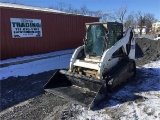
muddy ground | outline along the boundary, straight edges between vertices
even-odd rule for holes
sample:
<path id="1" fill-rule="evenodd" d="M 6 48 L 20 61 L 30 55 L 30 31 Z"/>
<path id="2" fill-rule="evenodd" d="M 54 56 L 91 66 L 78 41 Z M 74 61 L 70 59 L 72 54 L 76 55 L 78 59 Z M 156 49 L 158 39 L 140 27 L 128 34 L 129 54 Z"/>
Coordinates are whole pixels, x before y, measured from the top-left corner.
<path id="1" fill-rule="evenodd" d="M 33 73 L 32 75 L 25 77 L 12 77 L 8 78 L 5 80 L 0 81 L 1 89 L 0 94 L 1 92 L 0 111 L 1 109 L 0 118 L 1 120 L 5 120 L 9 119 L 20 120 L 25 119 L 32 120 L 32 119 L 36 120 L 47 119 L 45 120 L 51 119 L 55 120 L 60 119 L 76 119 L 76 116 L 81 113 L 78 111 L 77 104 L 64 99 L 58 97 L 54 95 L 46 93 L 43 90 L 43 86 L 48 80 L 52 75 L 54 71 L 48 71 L 50 72 L 46 72 L 34 75 Z M 147 39 L 141 38 L 143 39 L 137 39 L 136 42 L 137 42 L 136 49 L 136 58 L 137 58 L 136 62 L 137 66 L 140 67 L 147 63 L 154 61 L 160 60 L 160 41 L 155 41 Z M 154 75 L 147 75 L 145 74 L 138 68 L 137 69 L 137 76 L 131 81 L 127 83 L 127 86 L 132 86 L 133 87 L 130 91 L 130 95 L 119 99 L 114 97 L 112 97 L 114 93 L 113 92 L 110 96 L 110 100 L 118 101 L 118 103 L 123 103 L 127 101 L 142 101 L 145 99 L 138 96 L 133 96 L 132 92 L 137 90 L 138 91 L 137 87 L 138 85 L 143 83 L 145 81 L 141 81 L 143 80 L 147 77 L 154 77 Z M 119 119 L 121 114 L 122 113 L 118 113 L 113 109 L 106 108 L 107 107 L 113 106 L 112 104 L 108 104 L 106 100 L 106 104 L 103 104 L 96 109 L 101 109 L 105 108 L 107 113 L 110 115 L 110 118 L 115 119 Z M 152 91 L 160 91 L 158 87 L 150 87 L 151 92 Z M 127 87 L 123 87 L 125 88 L 118 88 L 120 89 L 127 90 Z M 159 116 L 155 116 L 155 118 L 157 117 Z"/>

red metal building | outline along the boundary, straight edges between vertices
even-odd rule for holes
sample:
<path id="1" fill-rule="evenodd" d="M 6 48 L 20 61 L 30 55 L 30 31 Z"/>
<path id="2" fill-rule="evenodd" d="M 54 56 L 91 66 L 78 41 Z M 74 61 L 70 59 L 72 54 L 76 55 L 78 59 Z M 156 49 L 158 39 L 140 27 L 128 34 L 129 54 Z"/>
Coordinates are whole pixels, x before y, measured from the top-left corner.
<path id="1" fill-rule="evenodd" d="M 20 5 L 5 3 L 0 3 L 0 50 L 1 54 L 0 59 L 5 59 L 12 58 L 20 56 L 24 56 L 44 53 L 62 50 L 75 48 L 83 44 L 83 39 L 85 35 L 85 23 L 92 22 L 98 22 L 99 18 L 95 17 L 78 15 L 70 14 L 59 11 L 43 8 L 35 7 Z M 40 34 L 41 35 L 36 35 L 32 34 L 32 32 L 34 33 L 39 32 Z M 39 24 L 39 28 L 35 25 Z M 37 31 L 37 27 L 39 31 Z M 22 23 L 23 20 L 24 23 Z M 20 19 L 20 24 L 19 22 Z M 36 21 L 35 23 L 33 22 Z M 18 34 L 20 35 L 15 35 Z"/>

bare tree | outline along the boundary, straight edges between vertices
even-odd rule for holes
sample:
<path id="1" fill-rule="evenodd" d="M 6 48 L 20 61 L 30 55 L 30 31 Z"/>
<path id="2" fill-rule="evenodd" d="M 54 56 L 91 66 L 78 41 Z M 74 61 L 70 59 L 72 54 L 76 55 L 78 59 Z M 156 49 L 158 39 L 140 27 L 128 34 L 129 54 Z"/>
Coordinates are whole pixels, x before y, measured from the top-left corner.
<path id="1" fill-rule="evenodd" d="M 102 13 L 102 11 L 100 10 L 96 11 L 94 11 L 94 16 L 97 17 L 101 17 Z"/>
<path id="2" fill-rule="evenodd" d="M 88 14 L 88 15 L 93 16 L 94 16 L 94 11 L 90 11 L 89 9 Z"/>
<path id="3" fill-rule="evenodd" d="M 57 6 L 53 7 L 54 9 L 62 11 L 65 11 L 67 5 L 65 3 L 61 2 L 59 2 Z"/>
<path id="4" fill-rule="evenodd" d="M 140 34 L 142 34 L 142 30 L 143 26 L 147 26 L 145 27 L 150 28 L 152 27 L 152 23 L 156 21 L 155 16 L 154 18 L 154 14 L 148 13 L 143 14 L 139 11 L 136 16 L 137 22 L 138 20 L 138 25 L 140 28 Z"/>
<path id="5" fill-rule="evenodd" d="M 77 9 L 73 9 L 73 13 L 76 14 L 80 14 L 79 10 Z"/>
<path id="6" fill-rule="evenodd" d="M 143 15 L 140 11 L 136 14 L 136 18 L 138 22 L 138 26 L 140 27 L 140 35 L 142 35 L 142 29 L 144 25 L 145 27 L 146 17 L 144 13 Z"/>
<path id="7" fill-rule="evenodd" d="M 80 8 L 80 11 L 79 9 L 80 14 L 85 15 L 87 15 L 89 11 L 87 7 L 84 5 Z"/>
<path id="8" fill-rule="evenodd" d="M 66 9 L 65 11 L 68 13 L 74 13 L 74 9 L 72 5 L 70 4 L 69 4 Z"/>
<path id="9" fill-rule="evenodd" d="M 131 15 L 130 13 L 126 18 L 125 22 L 124 23 L 124 27 L 132 27 L 132 28 L 136 26 L 137 26 L 137 22 L 135 18 L 137 17 L 135 17 L 136 15 L 135 16 L 134 11 Z"/>
<path id="10" fill-rule="evenodd" d="M 102 13 L 101 18 L 102 23 L 103 22 L 107 22 L 109 19 L 109 14 L 107 13 Z"/>
<path id="11" fill-rule="evenodd" d="M 145 25 L 149 28 L 153 27 L 152 26 L 152 23 L 157 21 L 154 14 L 148 13 L 146 15 L 145 13 L 146 22 L 145 20 Z"/>
<path id="12" fill-rule="evenodd" d="M 121 8 L 117 10 L 112 10 L 114 11 L 113 14 L 110 14 L 110 18 L 116 21 L 118 21 L 122 23 L 124 23 L 125 16 L 127 12 L 127 6 L 123 7 L 121 7 Z"/>

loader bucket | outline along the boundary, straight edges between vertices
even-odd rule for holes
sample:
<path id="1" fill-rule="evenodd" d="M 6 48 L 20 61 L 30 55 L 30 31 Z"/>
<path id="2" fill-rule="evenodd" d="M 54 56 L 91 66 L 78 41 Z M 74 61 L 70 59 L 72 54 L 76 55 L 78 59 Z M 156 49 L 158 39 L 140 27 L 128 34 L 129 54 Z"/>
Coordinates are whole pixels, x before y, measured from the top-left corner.
<path id="1" fill-rule="evenodd" d="M 87 77 L 82 75 L 82 76 L 77 75 L 72 73 L 65 70 L 57 70 L 45 85 L 44 88 L 45 91 L 52 93 L 63 98 L 68 99 L 72 101 L 77 102 L 80 104 L 84 105 L 92 109 L 96 106 L 104 99 L 107 97 L 107 91 L 106 84 L 105 80 L 100 80 L 93 78 Z"/>

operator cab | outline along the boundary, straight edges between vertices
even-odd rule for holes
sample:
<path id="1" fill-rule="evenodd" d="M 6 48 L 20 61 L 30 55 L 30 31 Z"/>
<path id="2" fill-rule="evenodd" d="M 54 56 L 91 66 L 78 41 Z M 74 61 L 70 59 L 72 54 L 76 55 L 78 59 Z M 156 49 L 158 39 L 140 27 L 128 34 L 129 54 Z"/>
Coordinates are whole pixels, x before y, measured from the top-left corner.
<path id="1" fill-rule="evenodd" d="M 88 29 L 87 28 L 85 43 L 85 53 L 87 57 L 87 55 L 92 56 L 102 56 L 103 52 L 106 48 L 106 43 L 105 36 L 106 34 L 107 36 L 106 31 L 102 25 L 99 24 L 95 25 L 97 24 L 93 25 L 95 24 L 91 25 L 90 25 Z"/>
<path id="2" fill-rule="evenodd" d="M 111 47 L 112 46 L 119 40 L 123 37 L 123 25 L 121 23 L 109 22 L 107 23 L 86 23 L 86 36 L 84 41 L 85 45 L 84 46 L 84 50 L 85 56 L 100 57 L 103 55 L 104 51 Z"/>

